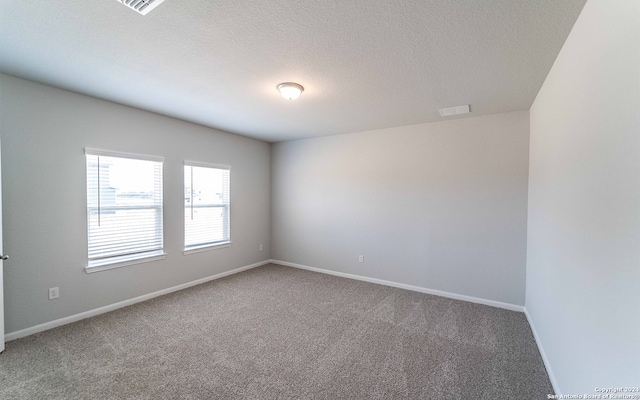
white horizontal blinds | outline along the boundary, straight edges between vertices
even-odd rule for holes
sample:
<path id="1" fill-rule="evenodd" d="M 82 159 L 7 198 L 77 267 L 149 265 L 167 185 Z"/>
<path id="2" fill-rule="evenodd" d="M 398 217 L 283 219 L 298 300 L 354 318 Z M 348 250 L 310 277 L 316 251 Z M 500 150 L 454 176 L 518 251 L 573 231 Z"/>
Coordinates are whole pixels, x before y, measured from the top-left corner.
<path id="1" fill-rule="evenodd" d="M 163 249 L 163 230 L 162 161 L 151 159 L 139 159 L 126 155 L 122 157 L 106 155 L 102 152 L 86 150 L 87 176 L 88 256 L 90 261 L 103 260 L 115 257 L 142 255 L 146 253 Z"/>
<path id="2" fill-rule="evenodd" d="M 199 166 L 185 164 L 184 171 L 185 193 L 184 207 L 185 219 L 185 250 L 211 245 L 220 244 L 230 241 L 230 223 L 229 219 L 230 209 L 230 172 L 229 168 Z"/>

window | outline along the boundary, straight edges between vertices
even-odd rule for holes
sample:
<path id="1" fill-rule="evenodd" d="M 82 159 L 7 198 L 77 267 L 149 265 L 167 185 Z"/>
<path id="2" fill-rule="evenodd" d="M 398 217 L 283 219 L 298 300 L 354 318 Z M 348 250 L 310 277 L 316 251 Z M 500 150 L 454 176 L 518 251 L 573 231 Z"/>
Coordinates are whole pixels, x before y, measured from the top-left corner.
<path id="1" fill-rule="evenodd" d="M 184 171 L 184 204 L 185 226 L 185 252 L 213 246 L 230 244 L 230 167 L 208 165 L 197 163 L 185 162 Z"/>
<path id="2" fill-rule="evenodd" d="M 88 262 L 87 272 L 90 272 L 159 259 L 164 257 L 163 246 L 163 195 L 162 180 L 163 158 L 156 157 L 122 154 L 89 149 L 85 149 L 87 177 Z"/>

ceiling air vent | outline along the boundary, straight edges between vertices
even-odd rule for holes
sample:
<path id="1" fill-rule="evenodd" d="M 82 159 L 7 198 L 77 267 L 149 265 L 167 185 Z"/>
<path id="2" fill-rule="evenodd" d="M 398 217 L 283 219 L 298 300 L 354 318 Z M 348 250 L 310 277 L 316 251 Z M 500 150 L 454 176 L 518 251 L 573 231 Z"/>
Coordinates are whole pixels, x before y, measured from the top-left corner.
<path id="1" fill-rule="evenodd" d="M 440 116 L 444 117 L 462 114 L 469 113 L 470 111 L 470 106 L 468 105 L 464 105 L 460 106 L 452 107 L 440 109 L 438 111 L 440 115 Z"/>
<path id="2" fill-rule="evenodd" d="M 115 0 L 121 3 L 143 15 L 145 15 L 148 13 L 160 4 L 166 0 Z"/>

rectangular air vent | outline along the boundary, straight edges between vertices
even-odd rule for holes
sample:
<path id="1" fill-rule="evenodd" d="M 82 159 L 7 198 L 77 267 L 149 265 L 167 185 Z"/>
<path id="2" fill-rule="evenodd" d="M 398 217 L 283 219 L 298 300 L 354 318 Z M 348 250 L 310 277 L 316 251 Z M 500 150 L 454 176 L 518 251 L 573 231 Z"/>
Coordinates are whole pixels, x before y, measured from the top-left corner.
<path id="1" fill-rule="evenodd" d="M 462 105 L 464 106 L 459 106 L 440 109 L 438 110 L 440 115 L 443 117 L 456 115 L 468 113 L 470 112 L 470 106 L 468 105 Z"/>
<path id="2" fill-rule="evenodd" d="M 115 0 L 121 3 L 143 15 L 145 15 L 160 4 L 166 0 Z"/>

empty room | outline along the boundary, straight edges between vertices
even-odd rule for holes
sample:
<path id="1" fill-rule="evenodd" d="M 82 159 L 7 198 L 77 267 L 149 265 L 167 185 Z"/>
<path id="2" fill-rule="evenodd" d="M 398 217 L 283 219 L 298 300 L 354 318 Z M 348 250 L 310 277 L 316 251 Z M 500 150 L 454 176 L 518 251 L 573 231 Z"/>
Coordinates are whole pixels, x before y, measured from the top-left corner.
<path id="1" fill-rule="evenodd" d="M 84 0 L 0 1 L 0 399 L 640 399 L 640 2 L 636 0 L 354 0 L 350 1 Z"/>

